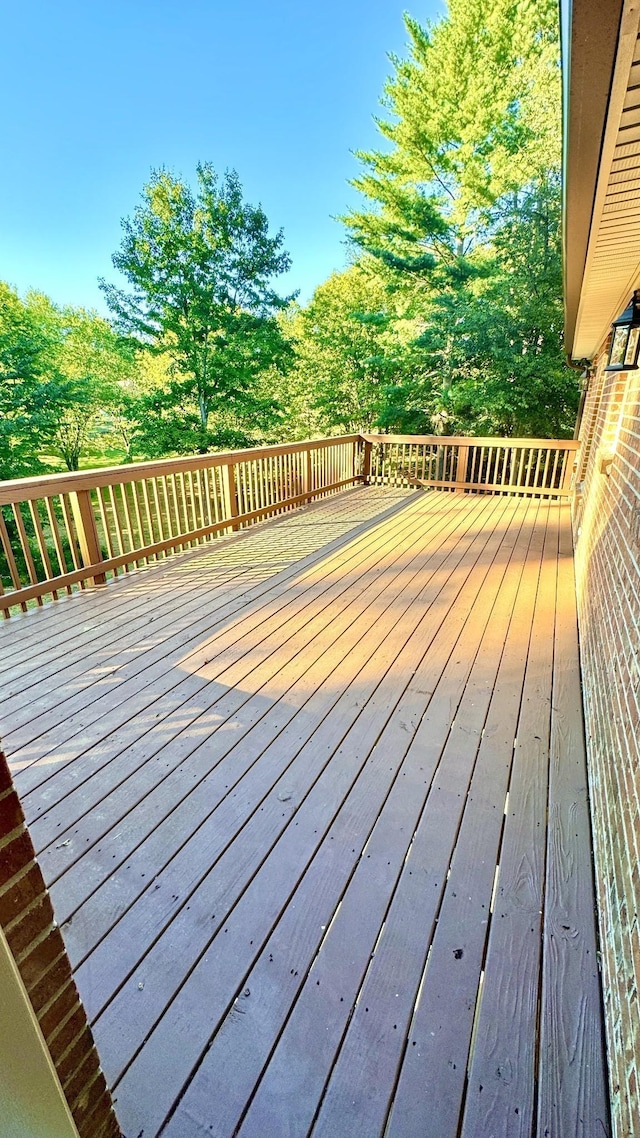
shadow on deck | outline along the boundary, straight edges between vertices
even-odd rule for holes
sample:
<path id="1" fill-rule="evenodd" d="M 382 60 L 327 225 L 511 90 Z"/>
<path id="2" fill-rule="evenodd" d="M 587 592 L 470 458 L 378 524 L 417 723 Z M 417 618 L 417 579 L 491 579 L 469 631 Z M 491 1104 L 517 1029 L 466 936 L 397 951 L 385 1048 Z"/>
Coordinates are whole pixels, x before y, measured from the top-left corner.
<path id="1" fill-rule="evenodd" d="M 2 629 L 5 745 L 126 1138 L 218 1136 L 250 1138 L 429 1138 L 600 1135 L 609 1133 L 568 506 L 540 500 L 370 489 L 348 492 L 206 548 L 25 615 Z"/>

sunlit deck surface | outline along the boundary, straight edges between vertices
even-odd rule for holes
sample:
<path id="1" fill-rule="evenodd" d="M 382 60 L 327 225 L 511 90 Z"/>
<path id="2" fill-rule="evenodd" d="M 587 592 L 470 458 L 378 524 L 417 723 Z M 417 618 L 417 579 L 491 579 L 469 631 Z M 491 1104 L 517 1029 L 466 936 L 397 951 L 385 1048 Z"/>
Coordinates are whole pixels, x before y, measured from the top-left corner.
<path id="1" fill-rule="evenodd" d="M 608 1129 L 570 530 L 567 506 L 515 497 L 394 490 L 360 488 L 7 622 L 1 630 L 4 741 L 126 1137 L 241 1138 L 431 1138 L 605 1135 Z"/>

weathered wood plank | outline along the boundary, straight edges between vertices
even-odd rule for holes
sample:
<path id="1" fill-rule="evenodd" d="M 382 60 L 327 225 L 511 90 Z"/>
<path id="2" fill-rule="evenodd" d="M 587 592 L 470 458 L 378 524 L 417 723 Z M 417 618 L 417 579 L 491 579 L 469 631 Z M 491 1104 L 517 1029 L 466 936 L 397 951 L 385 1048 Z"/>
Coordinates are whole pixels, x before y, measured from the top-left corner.
<path id="1" fill-rule="evenodd" d="M 479 1010 L 477 1010 L 462 1133 L 467 1138 L 530 1136 L 533 1124 L 537 1054 L 537 1022 L 539 991 L 541 916 L 543 910 L 550 722 L 557 576 L 557 548 L 542 566 L 538 603 L 530 642 L 502 839 Z"/>
<path id="2" fill-rule="evenodd" d="M 220 688 L 221 676 L 213 683 L 206 682 L 175 708 L 176 698 L 168 708 L 164 701 L 157 704 L 150 722 L 134 743 L 128 731 L 126 766 L 116 773 L 109 764 L 118 754 L 122 742 L 117 731 L 110 735 L 107 741 L 59 771 L 38 794 L 34 791 L 26 798 L 32 837 L 39 852 L 54 838 L 59 840 L 61 830 L 69 827 L 125 782 L 136 779 L 133 801 L 131 788 L 127 792 L 127 811 L 141 794 L 137 776 L 140 766 L 178 740 L 171 748 L 169 765 L 162 764 L 160 778 L 165 779 L 170 768 L 182 761 L 210 734 L 243 708 L 242 719 L 234 725 L 247 730 L 252 723 L 252 712 L 245 706 L 253 700 L 258 703 L 256 718 L 264 714 L 263 700 L 273 700 L 275 691 L 264 685 L 275 676 L 280 694 L 287 690 L 285 671 L 290 657 L 296 679 L 323 650 L 316 637 L 311 643 L 308 622 L 286 640 L 286 645 L 277 640 L 278 658 L 273 660 L 274 652 L 265 652 L 265 638 L 246 643 L 246 655 L 257 649 L 261 650 L 252 667 L 244 673 L 242 685 Z M 353 609 L 362 593 L 362 574 L 373 572 L 384 557 L 387 542 L 377 540 L 372 554 L 369 544 L 361 547 L 362 560 L 349 559 L 345 563 L 352 572 L 337 578 L 323 598 L 327 614 L 326 623 L 334 624 L 348 604 Z M 105 814 L 103 801 L 98 826 L 94 813 L 88 825 L 94 842 L 100 835 Z M 389 543 L 395 545 L 400 558 L 398 527 L 390 530 Z M 408 526 L 415 531 L 415 523 L 410 516 Z M 308 662 L 300 653 L 308 649 Z M 174 697 L 186 683 L 174 689 Z"/>
<path id="3" fill-rule="evenodd" d="M 46 610 L 32 609 L 22 617 L 12 618 L 10 624 L 0 628 L 1 657 L 0 671 L 21 661 L 25 647 L 32 645 L 35 657 L 42 649 L 43 629 L 47 647 L 64 639 L 74 640 L 77 630 L 76 622 L 71 618 L 68 606 L 72 602 L 74 614 L 90 614 L 94 628 L 113 620 L 123 607 L 132 608 L 134 594 L 141 600 L 148 599 L 151 584 L 157 586 L 162 582 L 167 588 L 176 589 L 184 583 L 186 574 L 175 571 L 193 563 L 194 554 L 155 563 L 143 571 L 110 583 L 110 605 L 105 605 L 102 593 L 91 590 L 75 594 L 70 602 L 50 606 Z M 252 548 L 257 536 L 258 544 L 267 532 L 276 545 L 283 528 L 307 524 L 312 518 L 330 518 L 337 527 L 343 518 L 356 524 L 368 520 L 360 515 L 378 513 L 382 516 L 397 505 L 401 492 L 395 497 L 388 497 L 386 506 L 380 500 L 380 491 L 368 499 L 360 489 L 346 491 L 335 498 L 335 509 L 327 513 L 326 503 L 315 503 L 293 516 L 267 520 L 258 530 L 244 531 L 232 537 L 221 538 L 212 545 L 211 551 L 222 564 L 231 549 L 244 548 Z M 210 558 L 197 557 L 205 573 Z"/>
<path id="4" fill-rule="evenodd" d="M 88 808 L 94 808 L 106 793 L 134 776 L 137 768 L 177 739 L 171 751 L 171 763 L 179 763 L 231 715 L 235 715 L 248 701 L 254 705 L 243 712 L 241 724 L 247 729 L 265 713 L 265 706 L 270 707 L 273 692 L 262 691 L 259 672 L 247 681 L 252 670 L 250 666 L 244 669 L 244 683 L 229 689 L 210 679 L 205 668 L 204 674 L 187 677 L 172 691 L 171 696 L 152 704 L 152 710 L 142 713 L 107 735 L 103 741 L 60 769 L 60 762 L 45 784 L 33 789 L 25 801 L 39 850 L 56 833 L 60 843 L 60 829 L 69 827 L 78 815 L 74 808 L 75 798 L 89 795 Z M 356 564 L 353 583 L 349 586 L 349 578 L 336 574 L 331 590 L 336 598 L 346 593 L 345 601 L 359 593 L 359 570 Z M 307 645 L 308 634 L 302 621 L 299 633 L 292 633 L 287 639 L 286 651 L 295 659 L 297 650 Z M 264 675 L 271 675 L 274 669 L 269 662 L 269 652 L 264 659 L 258 656 L 257 666 Z M 91 821 L 96 824 L 92 833 L 94 842 L 100 835 L 103 816 L 94 812 Z M 61 805 L 52 818 L 43 817 L 44 834 L 38 823 L 39 816 L 48 814 L 57 802 Z M 126 810 L 130 809 L 137 797 L 128 789 Z M 259 635 L 254 645 L 261 653 L 264 644 Z M 164 762 L 160 755 L 157 764 L 163 777 Z M 121 754 L 121 759 L 116 767 L 111 767 L 111 761 Z M 411 515 L 407 520 L 408 528 L 416 527 Z M 246 652 L 250 655 L 253 644 L 247 639 Z M 334 617 L 331 608 L 327 606 L 327 621 Z M 398 526 L 389 541 L 398 540 Z M 315 649 L 312 643 L 308 648 L 311 660 Z M 281 657 L 276 663 L 284 668 L 285 660 Z M 353 559 L 347 556 L 346 564 L 353 567 Z M 190 729 L 193 723 L 195 736 L 194 742 Z M 377 554 L 372 558 L 375 566 Z"/>
<path id="5" fill-rule="evenodd" d="M 435 932 L 419 987 L 408 1039 L 388 1123 L 389 1138 L 408 1138 L 423 1133 L 427 1119 L 441 1138 L 457 1135 L 495 874 L 530 641 L 539 592 L 540 564 L 525 566 L 524 581 L 527 601 L 510 626 L 459 833 L 457 838 Z M 557 524 L 552 517 L 544 535 L 542 560 L 555 559 L 557 548 Z"/>
<path id="6" fill-rule="evenodd" d="M 196 673 L 212 661 L 223 648 L 242 654 L 242 636 L 270 615 L 286 620 L 280 598 L 286 597 L 287 613 L 304 605 L 304 594 L 290 587 L 297 574 L 295 565 L 275 579 L 248 591 L 247 597 L 233 600 L 214 613 L 209 641 L 196 638 L 193 628 L 184 642 L 177 636 L 164 644 L 165 655 L 160 654 L 150 667 L 139 669 L 135 663 L 122 669 L 113 682 L 105 681 L 105 698 L 96 697 L 88 710 L 82 703 L 74 715 L 68 707 L 64 718 L 55 710 L 39 718 L 33 725 L 6 734 L 6 745 L 21 793 L 51 774 L 49 754 L 64 747 L 63 761 L 67 763 L 113 732 L 118 726 L 132 722 L 140 710 L 157 702 L 158 698 L 177 686 L 186 671 L 194 683 L 203 683 Z M 307 575 L 311 588 L 321 589 L 328 586 L 316 569 L 323 561 L 319 553 Z M 118 700 L 113 699 L 117 685 Z M 46 730 L 46 742 L 40 741 Z M 229 621 L 238 612 L 238 619 Z M 61 761 L 56 753 L 56 765 Z"/>
<path id="7" fill-rule="evenodd" d="M 601 996 L 597 958 L 597 942 L 589 812 L 571 530 L 567 519 L 562 531 L 558 570 L 558 605 L 556 623 L 551 731 L 546 882 L 544 922 L 537 1117 L 537 1138 L 560 1134 L 569 1138 L 602 1138 L 609 1134 L 610 1119 L 604 1057 Z"/>
<path id="8" fill-rule="evenodd" d="M 208 647 L 207 634 L 215 635 L 215 630 L 220 623 L 247 606 L 247 601 L 260 601 L 262 596 L 275 592 L 279 596 L 285 583 L 292 575 L 286 573 L 282 579 L 273 580 L 266 589 L 254 588 L 249 591 L 242 581 L 236 586 L 226 581 L 221 588 L 208 591 L 207 604 L 203 604 L 202 583 L 190 593 L 188 605 L 165 617 L 163 605 L 150 636 L 140 638 L 139 634 L 125 644 L 120 662 L 111 667 L 106 666 L 109 658 L 100 653 L 99 664 L 80 691 L 73 689 L 64 700 L 64 692 L 54 686 L 50 692 L 48 685 L 41 696 L 31 699 L 20 715 L 8 702 L 5 706 L 8 726 L 5 736 L 10 753 L 15 754 L 28 738 L 35 738 L 60 722 L 73 725 L 73 713 L 100 699 L 103 690 L 141 673 L 147 686 L 151 678 L 149 666 L 158 661 L 161 672 L 166 670 L 170 651 L 174 650 L 180 663 L 187 662 L 189 645 L 195 644 L 200 648 Z M 101 641 L 97 638 L 91 644 L 92 652 L 99 652 Z M 374 534 L 364 536 L 365 543 L 374 540 Z M 354 555 L 359 547 L 355 542 Z M 86 651 L 85 647 L 84 654 L 86 672 Z M 131 645 L 138 650 L 132 653 Z"/>
<path id="9" fill-rule="evenodd" d="M 251 1137 L 387 1138 L 524 1138 L 532 1133 L 605 1135 L 607 1121 L 598 978 L 595 966 L 590 855 L 577 672 L 570 541 L 563 531 L 555 638 L 558 518 L 568 526 L 566 506 L 531 499 L 361 489 L 120 578 L 106 592 L 78 594 L 18 620 L 0 664 L 24 741 L 16 754 L 26 807 L 68 944 L 125 1131 L 149 1138 Z M 269 460 L 283 490 L 307 489 L 297 451 Z M 256 464 L 237 485 L 246 508 L 265 505 Z M 395 448 L 417 471 L 421 457 L 406 439 Z M 186 496 L 177 505 L 204 522 Z M 20 698 L 39 712 L 30 726 Z"/>

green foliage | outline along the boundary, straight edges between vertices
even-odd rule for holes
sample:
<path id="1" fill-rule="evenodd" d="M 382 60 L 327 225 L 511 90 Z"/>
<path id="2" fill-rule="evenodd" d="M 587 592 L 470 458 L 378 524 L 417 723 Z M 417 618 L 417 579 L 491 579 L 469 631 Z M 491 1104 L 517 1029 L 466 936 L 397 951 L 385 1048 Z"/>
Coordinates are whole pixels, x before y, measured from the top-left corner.
<path id="1" fill-rule="evenodd" d="M 15 291 L 7 284 L 0 282 L 0 477 L 4 479 L 37 473 L 43 468 L 38 456 L 42 440 L 50 435 L 54 427 L 55 417 L 52 409 L 59 386 L 54 364 L 55 336 L 33 302 L 23 302 Z"/>
<path id="2" fill-rule="evenodd" d="M 509 211 L 504 205 L 502 223 L 493 240 L 491 260 L 486 263 L 484 272 L 468 282 L 464 292 L 451 287 L 438 293 L 432 300 L 430 316 L 419 342 L 433 386 L 433 418 L 440 431 L 459 433 L 562 437 L 573 432 L 579 394 L 574 372 L 565 366 L 562 345 L 563 316 L 558 186 L 552 182 L 514 196 Z"/>
<path id="3" fill-rule="evenodd" d="M 453 263 L 490 238 L 495 218 L 490 214 L 502 197 L 560 167 L 560 77 L 558 51 L 557 5 L 551 0 L 479 0 L 471 5 L 461 0 L 451 0 L 448 17 L 424 28 L 407 16 L 406 24 L 410 39 L 410 58 L 395 61 L 395 74 L 386 87 L 383 103 L 391 117 L 377 122 L 390 150 L 359 154 L 366 170 L 355 183 L 369 202 L 367 210 L 353 213 L 347 220 L 356 243 L 392 268 L 432 280 L 435 269 Z"/>
<path id="4" fill-rule="evenodd" d="M 578 399 L 578 385 L 563 359 L 560 224 L 560 80 L 556 0 L 450 0 L 448 15 L 424 27 L 408 16 L 409 56 L 394 60 L 394 73 L 384 90 L 383 149 L 361 155 L 363 206 L 346 219 L 355 264 L 322 284 L 304 309 L 277 293 L 272 282 L 290 267 L 281 232 L 271 235 L 264 211 L 245 202 L 237 173 L 218 177 L 209 163 L 198 165 L 196 189 L 165 170 L 154 172 L 132 217 L 124 221 L 121 246 L 112 259 L 127 287 L 101 282 L 114 323 L 83 309 L 59 308 L 38 292 L 21 297 L 0 282 L 0 478 L 35 474 L 57 460 L 73 470 L 90 459 L 149 457 L 372 428 L 394 431 L 557 436 L 571 433 Z"/>
<path id="5" fill-rule="evenodd" d="M 271 279 L 289 268 L 290 260 L 283 248 L 282 231 L 270 237 L 265 212 L 244 202 L 238 176 L 232 172 L 219 179 L 208 163 L 197 166 L 198 193 L 165 170 L 154 173 L 132 218 L 123 221 L 124 238 L 112 261 L 134 289 L 130 293 L 102 281 L 101 286 L 121 331 L 134 336 L 152 352 L 163 353 L 169 361 L 166 384 L 141 396 L 130 409 L 136 420 L 133 444 L 143 454 L 206 452 L 213 447 L 246 444 L 274 421 L 277 411 L 274 401 L 259 392 L 261 376 L 268 370 L 283 371 L 291 353 L 276 318 L 292 298 L 281 298 L 271 286 Z"/>
<path id="6" fill-rule="evenodd" d="M 572 431 L 579 392 L 573 373 L 565 366 L 562 347 L 562 292 L 560 226 L 560 79 L 556 4 L 550 0 L 481 0 L 472 5 L 451 0 L 449 16 L 426 28 L 407 17 L 411 51 L 408 60 L 395 60 L 395 75 L 387 85 L 384 101 L 389 117 L 378 126 L 390 145 L 386 151 L 361 154 L 365 172 L 355 183 L 365 197 L 365 208 L 346 219 L 354 246 L 377 266 L 381 282 L 423 326 L 415 346 L 422 363 L 418 373 L 392 376 L 377 420 L 381 426 L 406 432 L 429 430 L 503 434 L 566 434 Z"/>
<path id="7" fill-rule="evenodd" d="M 135 365 L 132 347 L 115 333 L 108 323 L 94 313 L 82 309 L 58 308 L 43 294 L 31 292 L 23 301 L 9 285 L 0 282 L 0 475 L 5 478 L 35 474 L 48 469 L 41 456 L 47 454 L 61 459 L 68 469 L 77 469 L 83 452 L 93 445 L 111 410 L 119 404 L 123 385 L 133 372 Z"/>
<path id="8" fill-rule="evenodd" d="M 126 384 L 131 382 L 136 370 L 135 352 L 132 343 L 115 332 L 108 322 L 93 312 L 78 308 L 55 309 L 51 306 L 60 331 L 55 360 L 63 381 L 62 389 L 52 441 L 54 452 L 58 452 L 69 470 L 78 470 L 82 454 L 92 446 L 100 445 L 100 440 L 111 431 L 111 417 L 116 414 L 122 403 Z"/>
<path id="9" fill-rule="evenodd" d="M 401 317 L 382 281 L 365 263 L 333 275 L 317 289 L 310 304 L 291 315 L 288 332 L 295 344 L 296 358 L 295 376 L 300 397 L 296 406 L 287 408 L 291 416 L 313 413 L 314 420 L 309 425 L 319 431 L 345 431 L 370 430 L 378 423 L 386 402 L 388 385 L 403 376 L 408 380 L 412 372 L 409 344 L 416 331 L 415 325 Z"/>

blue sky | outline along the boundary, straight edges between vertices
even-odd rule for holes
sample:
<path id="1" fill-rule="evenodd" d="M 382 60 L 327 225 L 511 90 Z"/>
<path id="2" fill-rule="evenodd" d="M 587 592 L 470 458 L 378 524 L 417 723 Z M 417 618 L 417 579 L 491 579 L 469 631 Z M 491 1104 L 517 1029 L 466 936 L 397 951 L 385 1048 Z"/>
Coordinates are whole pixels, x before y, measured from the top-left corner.
<path id="1" fill-rule="evenodd" d="M 0 276 L 23 291 L 37 287 L 58 302 L 104 308 L 96 277 L 116 278 L 110 259 L 120 240 L 120 218 L 131 213 L 152 167 L 165 166 L 191 179 L 198 159 L 238 170 L 248 201 L 261 202 L 273 227 L 283 227 L 294 265 L 282 290 L 300 289 L 303 301 L 334 270 L 345 265 L 344 230 L 335 218 L 358 200 L 347 182 L 359 170 L 351 150 L 375 147 L 380 139 L 373 122 L 384 82 L 391 71 L 388 53 L 404 54 L 406 39 L 400 0 L 323 0 L 311 6 L 300 0 L 25 0 L 20 5 L 3 5 L 0 68 L 0 154 Z M 421 21 L 442 11 L 441 0 L 421 0 L 409 10 Z"/>

